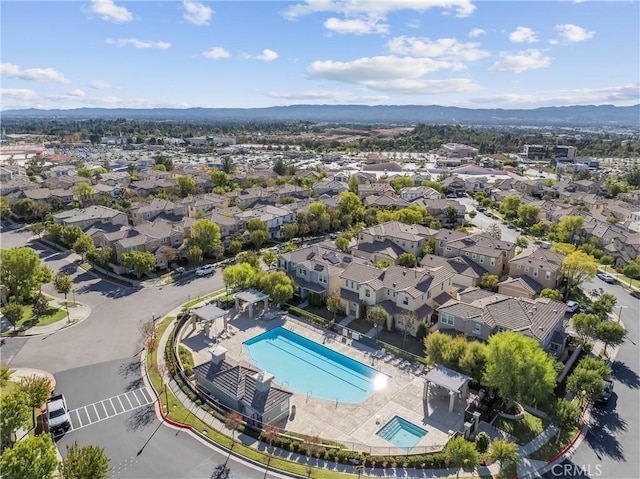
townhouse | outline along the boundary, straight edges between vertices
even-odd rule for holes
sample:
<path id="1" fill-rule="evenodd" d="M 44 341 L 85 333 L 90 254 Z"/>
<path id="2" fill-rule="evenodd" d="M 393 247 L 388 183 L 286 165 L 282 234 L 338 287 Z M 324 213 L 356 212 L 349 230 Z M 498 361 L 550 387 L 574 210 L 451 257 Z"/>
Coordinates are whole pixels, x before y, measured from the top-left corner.
<path id="1" fill-rule="evenodd" d="M 509 269 L 509 262 L 515 255 L 515 247 L 514 243 L 502 240 L 498 240 L 484 233 L 477 233 L 469 235 L 462 233 L 441 231 L 434 237 L 436 238 L 435 253 L 440 256 L 447 258 L 459 256 L 463 256 L 468 258 L 475 263 L 486 269 L 488 273 L 501 277 L 508 273 Z"/>
<path id="2" fill-rule="evenodd" d="M 286 208 L 270 205 L 264 205 L 239 212 L 235 217 L 240 221 L 239 232 L 245 232 L 245 228 L 246 222 L 252 219 L 259 219 L 266 223 L 268 230 L 270 239 L 281 239 L 281 227 L 283 224 L 296 222 L 297 214 Z"/>
<path id="3" fill-rule="evenodd" d="M 84 230 L 97 223 L 107 223 L 117 225 L 128 225 L 129 221 L 127 214 L 114 209 L 99 205 L 96 205 L 84 208 L 68 210 L 52 214 L 54 223 L 66 226 L 74 225 L 79 227 Z"/>
<path id="4" fill-rule="evenodd" d="M 509 277 L 498 285 L 498 292 L 507 295 L 532 298 L 538 295 L 543 288 L 560 289 L 562 281 L 561 268 L 565 255 L 537 247 L 532 247 L 526 249 L 509 261 Z"/>
<path id="5" fill-rule="evenodd" d="M 368 259 L 375 262 L 382 258 L 375 257 L 377 251 L 382 251 L 389 247 L 399 255 L 403 252 L 410 253 L 417 257 L 422 256 L 422 251 L 429 239 L 436 235 L 437 231 L 421 225 L 416 224 L 410 225 L 394 221 L 390 221 L 364 229 L 358 234 L 357 245 L 354 250 L 354 255 Z M 397 258 L 396 256 L 393 263 Z"/>

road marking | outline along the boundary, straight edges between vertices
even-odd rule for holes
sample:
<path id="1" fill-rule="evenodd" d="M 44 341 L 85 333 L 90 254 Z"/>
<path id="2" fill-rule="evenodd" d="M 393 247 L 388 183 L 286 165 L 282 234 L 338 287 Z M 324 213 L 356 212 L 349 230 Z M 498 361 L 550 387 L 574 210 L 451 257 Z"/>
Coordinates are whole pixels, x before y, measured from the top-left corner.
<path id="1" fill-rule="evenodd" d="M 71 422 L 70 432 L 108 419 L 112 417 L 132 411 L 151 404 L 155 401 L 146 387 L 145 387 L 115 396 L 69 411 Z M 127 396 L 132 393 L 138 404 L 134 406 L 132 401 Z M 81 415 L 82 410 L 87 418 L 86 424 L 82 419 Z M 131 408 L 126 409 L 123 403 L 124 398 Z M 119 412 L 114 399 L 120 404 L 121 409 Z M 98 411 L 99 406 L 104 412 L 104 416 Z M 93 414 L 90 414 L 88 408 L 93 408 Z M 139 400 L 138 395 L 144 399 Z M 96 419 L 92 418 L 94 414 Z"/>

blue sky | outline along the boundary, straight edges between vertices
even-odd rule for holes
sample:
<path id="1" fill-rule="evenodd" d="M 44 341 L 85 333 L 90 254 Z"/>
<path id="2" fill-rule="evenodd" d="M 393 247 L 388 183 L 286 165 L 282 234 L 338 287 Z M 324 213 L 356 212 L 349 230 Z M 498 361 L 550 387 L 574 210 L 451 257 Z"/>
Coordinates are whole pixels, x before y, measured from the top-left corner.
<path id="1" fill-rule="evenodd" d="M 640 7 L 638 1 L 567 1 L 380 0 L 221 1 L 149 0 L 39 1 L 1 0 L 1 109 L 40 108 L 264 107 L 296 104 L 441 105 L 474 108 L 529 108 L 589 104 L 630 105 L 640 103 Z"/>

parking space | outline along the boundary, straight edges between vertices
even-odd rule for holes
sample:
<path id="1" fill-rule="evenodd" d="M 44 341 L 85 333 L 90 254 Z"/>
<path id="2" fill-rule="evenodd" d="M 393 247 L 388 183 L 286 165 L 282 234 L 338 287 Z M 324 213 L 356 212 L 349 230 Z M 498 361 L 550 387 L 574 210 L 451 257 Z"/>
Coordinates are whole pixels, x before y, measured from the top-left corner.
<path id="1" fill-rule="evenodd" d="M 129 412 L 153 403 L 154 399 L 146 387 L 131 391 L 72 410 L 69 413 L 71 420 L 71 431 L 79 429 L 124 413 Z"/>

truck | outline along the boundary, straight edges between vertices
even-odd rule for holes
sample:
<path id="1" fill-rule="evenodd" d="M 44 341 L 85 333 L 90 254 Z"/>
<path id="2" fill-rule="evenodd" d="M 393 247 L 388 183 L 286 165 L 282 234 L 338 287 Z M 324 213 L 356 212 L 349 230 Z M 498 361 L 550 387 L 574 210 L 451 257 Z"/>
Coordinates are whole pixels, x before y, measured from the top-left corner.
<path id="1" fill-rule="evenodd" d="M 66 401 L 66 400 L 63 394 L 58 394 L 50 397 L 46 404 L 46 415 L 48 431 L 55 437 L 62 435 L 71 428 L 71 423 Z"/>

